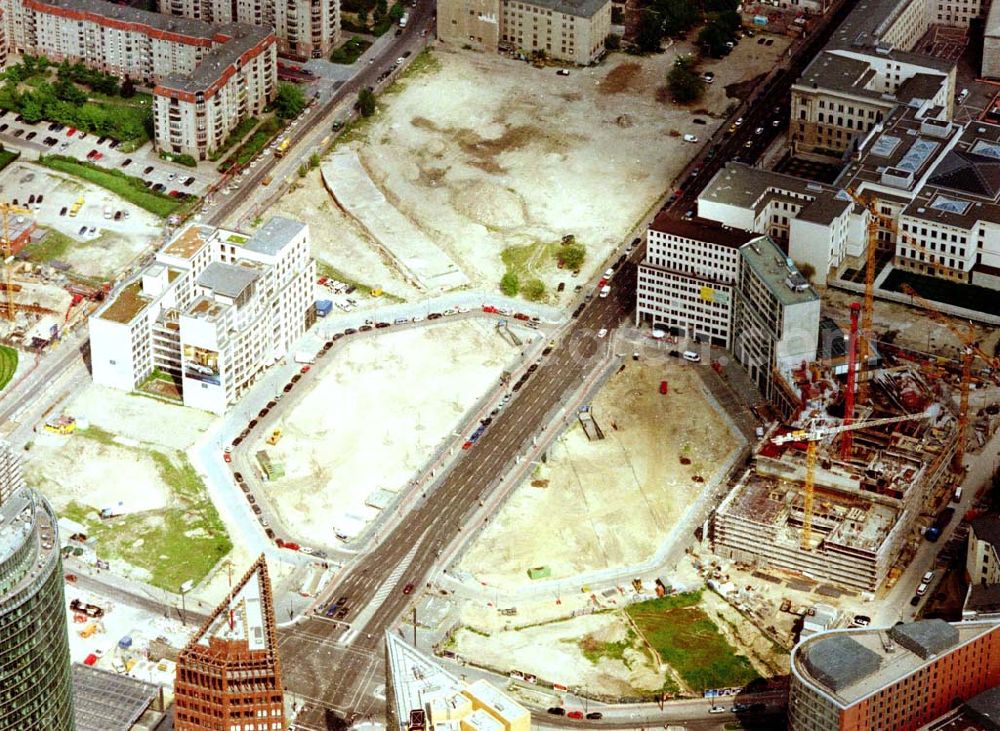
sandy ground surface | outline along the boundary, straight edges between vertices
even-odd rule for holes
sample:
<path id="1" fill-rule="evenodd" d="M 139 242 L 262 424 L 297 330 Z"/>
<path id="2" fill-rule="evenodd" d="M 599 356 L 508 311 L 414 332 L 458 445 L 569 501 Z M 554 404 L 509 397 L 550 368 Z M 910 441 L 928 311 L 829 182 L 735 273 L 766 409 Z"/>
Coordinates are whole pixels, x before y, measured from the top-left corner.
<path id="1" fill-rule="evenodd" d="M 590 442 L 578 424 L 562 435 L 549 451 L 549 460 L 524 485 L 520 486 L 463 557 L 458 567 L 493 587 L 513 588 L 529 582 L 526 571 L 529 567 L 550 566 L 553 578 L 565 578 L 584 571 L 638 563 L 653 554 L 703 485 L 692 478 L 708 479 L 732 448 L 729 430 L 706 398 L 693 368 L 673 362 L 656 365 L 629 361 L 624 371 L 612 377 L 595 399 L 592 410 L 607 438 Z M 669 395 L 659 394 L 660 380 L 668 380 Z"/>
<path id="2" fill-rule="evenodd" d="M 25 475 L 28 483 L 40 486 L 57 511 L 61 512 L 72 501 L 97 508 L 116 507 L 122 514 L 161 509 L 167 505 L 171 489 L 162 479 L 153 460 L 138 451 L 114 444 L 103 444 L 95 440 L 86 438 L 39 433 L 25 461 Z"/>
<path id="3" fill-rule="evenodd" d="M 127 267 L 137 256 L 157 241 L 162 232 L 162 220 L 144 210 L 125 201 L 107 190 L 80 179 L 33 164 L 18 161 L 0 173 L 0 192 L 7 201 L 16 197 L 23 206 L 31 194 L 44 194 L 44 200 L 34 215 L 37 224 L 60 232 L 72 238 L 77 243 L 58 256 L 58 260 L 70 264 L 74 271 L 88 277 L 107 278 Z M 86 200 L 77 217 L 59 214 L 62 207 L 71 207 L 80 196 Z M 103 212 L 105 207 L 129 212 L 129 217 L 118 221 L 104 219 Z M 94 234 L 80 235 L 79 231 L 85 225 L 96 229 Z"/>
<path id="4" fill-rule="evenodd" d="M 585 656 L 581 643 L 609 643 L 625 641 L 628 636 L 628 626 L 617 614 L 592 614 L 550 624 L 485 636 L 463 628 L 456 634 L 454 649 L 460 657 L 474 658 L 477 664 L 504 671 L 515 669 L 536 675 L 540 679 L 573 687 L 588 687 L 591 693 L 624 696 L 659 690 L 664 684 L 666 670 L 657 670 L 649 654 L 635 649 L 626 649 L 622 658 L 599 657 L 595 663 Z"/>
<path id="5" fill-rule="evenodd" d="M 271 210 L 274 215 L 284 215 L 309 223 L 312 245 L 312 254 L 321 264 L 325 263 L 355 281 L 370 286 L 381 285 L 386 292 L 407 300 L 417 295 L 417 289 L 410 283 L 379 253 L 377 245 L 354 219 L 346 215 L 334 204 L 331 196 L 323 185 L 319 170 L 312 171 L 279 200 Z"/>
<path id="6" fill-rule="evenodd" d="M 212 414 L 90 383 L 63 409 L 65 413 L 120 436 L 171 449 L 185 450 L 208 428 L 215 418 Z"/>
<path id="7" fill-rule="evenodd" d="M 275 447 L 258 440 L 252 451 L 265 449 L 273 462 L 285 463 L 286 476 L 267 484 L 270 499 L 286 525 L 292 525 L 304 540 L 327 544 L 333 542 L 332 526 L 346 514 L 362 516 L 375 512 L 364 505 L 368 495 L 377 490 L 398 491 L 425 465 L 466 416 L 467 412 L 495 383 L 520 352 L 495 333 L 487 320 L 469 320 L 396 331 L 375 337 L 355 338 L 322 363 L 323 375 L 279 423 L 284 435 Z"/>
<path id="8" fill-rule="evenodd" d="M 477 286 L 496 287 L 505 267 L 499 256 L 506 248 L 554 242 L 571 233 L 589 249 L 583 275 L 597 269 L 671 183 L 698 147 L 681 141 L 682 133 L 693 132 L 705 139 L 721 121 L 662 100 L 665 73 L 676 56 L 692 51 L 686 42 L 650 59 L 613 54 L 600 67 L 574 70 L 569 77 L 498 56 L 436 48 L 430 70 L 407 75 L 382 96 L 383 109 L 353 143 L 370 174 L 389 200 L 450 254 Z M 322 215 L 312 219 L 317 255 L 340 269 L 363 271 L 369 276 L 385 276 L 384 264 L 371 264 L 370 255 L 355 263 L 351 253 L 372 248 L 362 233 L 330 205 L 313 172 L 302 189 L 285 197 L 278 208 L 288 213 L 320 211 Z M 728 106 L 724 86 L 748 80 L 768 70 L 787 44 L 779 38 L 771 48 L 743 42 L 727 60 L 706 62 L 718 76 L 699 106 L 722 111 Z M 550 252 L 530 263 L 526 275 L 541 277 L 553 293 L 558 282 L 575 283 L 568 271 L 559 270 Z M 705 126 L 692 123 L 695 115 L 709 122 Z"/>

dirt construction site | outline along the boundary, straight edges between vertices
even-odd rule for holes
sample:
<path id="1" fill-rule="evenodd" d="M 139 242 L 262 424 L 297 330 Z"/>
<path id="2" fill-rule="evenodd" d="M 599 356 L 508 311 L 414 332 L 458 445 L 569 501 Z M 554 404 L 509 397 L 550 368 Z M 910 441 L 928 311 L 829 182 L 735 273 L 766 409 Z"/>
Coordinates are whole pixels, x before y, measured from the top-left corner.
<path id="1" fill-rule="evenodd" d="M 591 570 L 633 565 L 650 558 L 673 530 L 686 509 L 699 495 L 738 443 L 704 391 L 694 367 L 663 355 L 661 361 L 627 361 L 624 369 L 612 377 L 593 400 L 590 413 L 596 425 L 575 423 L 548 449 L 548 458 L 515 492 L 462 558 L 458 568 L 491 587 L 507 590 L 530 584 L 528 569 L 547 567 L 552 579 L 563 579 Z M 661 382 L 666 382 L 666 394 L 661 393 Z"/>
<path id="2" fill-rule="evenodd" d="M 495 288 L 508 265 L 524 280 L 538 276 L 547 286 L 551 302 L 558 283 L 566 283 L 566 297 L 620 245 L 698 149 L 681 138 L 687 132 L 706 139 L 721 123 L 722 111 L 737 99 L 727 99 L 726 86 L 746 82 L 769 70 L 788 44 L 779 38 L 771 47 L 744 42 L 725 60 L 705 62 L 717 74 L 702 103 L 688 109 L 664 100 L 665 74 L 677 55 L 691 52 L 692 44 L 680 43 L 649 59 L 615 54 L 598 67 L 572 70 L 567 77 L 500 56 L 436 48 L 382 96 L 378 114 L 343 136 L 383 195 L 454 261 L 477 287 Z M 279 202 L 278 211 L 310 221 L 316 256 L 352 278 L 405 296 L 408 285 L 372 248 L 375 244 L 347 212 L 337 209 L 314 172 Z M 587 260 L 578 278 L 557 268 L 553 245 L 570 233 L 587 248 Z M 720 112 L 716 117 L 696 108 L 701 105 Z"/>
<path id="3" fill-rule="evenodd" d="M 334 529 L 356 535 L 427 463 L 468 417 L 468 412 L 520 357 L 520 349 L 501 337 L 489 320 L 471 318 L 460 321 L 394 330 L 390 333 L 352 339 L 320 365 L 321 375 L 276 425 L 283 432 L 275 445 L 268 444 L 264 435 L 252 448 L 253 454 L 264 451 L 272 464 L 283 465 L 284 475 L 265 483 L 270 502 L 285 524 L 292 527 L 303 540 L 325 545 L 334 543 Z M 520 333 L 527 343 L 529 330 Z"/>

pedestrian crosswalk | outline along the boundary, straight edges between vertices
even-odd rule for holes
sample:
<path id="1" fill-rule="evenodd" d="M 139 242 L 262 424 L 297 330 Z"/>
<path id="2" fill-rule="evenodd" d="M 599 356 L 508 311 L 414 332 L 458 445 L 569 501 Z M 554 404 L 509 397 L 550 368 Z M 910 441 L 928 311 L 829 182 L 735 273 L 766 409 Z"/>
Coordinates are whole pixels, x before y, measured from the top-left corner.
<path id="1" fill-rule="evenodd" d="M 340 638 L 338 644 L 346 646 L 351 644 L 356 637 L 362 632 L 369 621 L 382 604 L 396 588 L 403 576 L 407 572 L 415 557 L 421 541 L 417 540 L 378 589 L 363 611 L 351 622 L 352 629 Z"/>

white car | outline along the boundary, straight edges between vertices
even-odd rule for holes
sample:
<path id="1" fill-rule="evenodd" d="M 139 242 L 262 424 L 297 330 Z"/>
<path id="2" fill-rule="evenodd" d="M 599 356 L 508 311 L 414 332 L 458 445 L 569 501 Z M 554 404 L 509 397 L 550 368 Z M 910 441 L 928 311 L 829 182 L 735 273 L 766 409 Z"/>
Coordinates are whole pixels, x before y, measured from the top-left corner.
<path id="1" fill-rule="evenodd" d="M 916 596 L 922 596 L 926 594 L 928 590 L 928 584 L 923 582 L 916 588 Z"/>
<path id="2" fill-rule="evenodd" d="M 934 579 L 935 573 L 932 569 L 923 575 L 921 583 L 928 584 Z"/>
<path id="3" fill-rule="evenodd" d="M 707 711 L 711 714 L 727 713 L 727 709 L 721 706 L 713 706 Z"/>
<path id="4" fill-rule="evenodd" d="M 684 134 L 682 139 L 686 142 L 693 143 L 698 143 L 698 137 L 692 134 Z"/>
<path id="5" fill-rule="evenodd" d="M 599 338 L 605 338 L 608 332 L 607 328 L 602 328 L 598 331 L 597 336 Z"/>

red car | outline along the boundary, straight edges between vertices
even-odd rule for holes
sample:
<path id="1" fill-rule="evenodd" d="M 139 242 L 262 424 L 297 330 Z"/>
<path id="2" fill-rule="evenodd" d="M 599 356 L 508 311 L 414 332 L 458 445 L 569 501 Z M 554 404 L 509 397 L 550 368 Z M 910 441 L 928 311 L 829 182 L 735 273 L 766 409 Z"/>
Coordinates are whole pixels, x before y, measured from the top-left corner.
<path id="1" fill-rule="evenodd" d="M 567 718 L 579 720 L 583 719 L 584 715 L 582 711 L 578 710 L 571 710 L 566 713 Z"/>
<path id="2" fill-rule="evenodd" d="M 68 137 L 72 137 L 77 131 L 77 129 L 72 127 L 67 130 L 67 133 L 66 133 Z"/>
<path id="3" fill-rule="evenodd" d="M 473 446 L 473 442 L 471 441 L 466 441 L 463 445 L 462 449 L 466 450 L 471 448 Z"/>
<path id="4" fill-rule="evenodd" d="M 599 281 L 597 285 L 598 290 L 599 289 L 606 285 L 608 280 L 606 278 L 602 277 Z"/>
<path id="5" fill-rule="evenodd" d="M 494 306 L 490 305 L 483 305 L 482 311 L 485 313 L 489 314 L 493 314 L 497 312 L 496 308 Z"/>
<path id="6" fill-rule="evenodd" d="M 412 593 L 414 589 L 414 586 L 411 582 L 404 587 L 403 592 L 404 595 L 408 595 Z"/>
<path id="7" fill-rule="evenodd" d="M 666 380 L 662 380 L 660 384 L 660 393 L 664 395 L 668 393 L 668 383 Z"/>
<path id="8" fill-rule="evenodd" d="M 308 373 L 310 369 L 310 365 L 304 365 L 301 369 L 301 373 L 303 374 Z"/>

